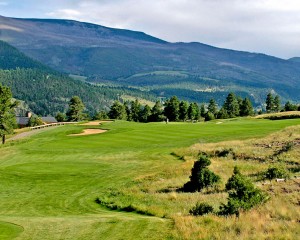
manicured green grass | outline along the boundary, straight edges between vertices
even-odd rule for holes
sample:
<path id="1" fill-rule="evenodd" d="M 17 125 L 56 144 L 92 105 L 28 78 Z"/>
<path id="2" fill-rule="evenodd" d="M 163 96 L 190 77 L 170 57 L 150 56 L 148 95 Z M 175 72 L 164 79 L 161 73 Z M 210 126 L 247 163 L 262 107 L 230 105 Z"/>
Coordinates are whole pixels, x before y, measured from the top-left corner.
<path id="1" fill-rule="evenodd" d="M 292 125 L 300 124 L 300 119 L 277 121 L 250 119 L 225 120 L 221 125 L 216 122 L 194 124 L 190 123 L 154 123 L 144 124 L 119 121 L 111 123 L 105 123 L 102 128 L 110 130 L 102 134 L 96 135 L 72 137 L 68 134 L 81 132 L 86 126 L 65 126 L 57 127 L 16 142 L 10 142 L 5 146 L 0 148 L 0 222 L 0 229 L 11 238 L 19 234 L 19 239 L 165 239 L 169 237 L 173 222 L 167 218 L 151 217 L 133 213 L 128 213 L 109 210 L 94 202 L 96 198 L 109 201 L 113 201 L 125 205 L 132 204 L 140 209 L 154 214 L 158 216 L 167 216 L 172 215 L 172 207 L 165 209 L 168 199 L 156 199 L 155 195 L 149 195 L 141 190 L 139 184 L 140 179 L 150 178 L 156 178 L 173 169 L 180 169 L 182 162 L 170 154 L 176 149 L 189 146 L 195 143 L 217 142 L 219 141 L 260 137 Z M 21 226 L 22 232 L 13 226 Z M 137 199 L 131 199 L 136 193 Z M 7 221 L 17 225 L 8 225 Z"/>

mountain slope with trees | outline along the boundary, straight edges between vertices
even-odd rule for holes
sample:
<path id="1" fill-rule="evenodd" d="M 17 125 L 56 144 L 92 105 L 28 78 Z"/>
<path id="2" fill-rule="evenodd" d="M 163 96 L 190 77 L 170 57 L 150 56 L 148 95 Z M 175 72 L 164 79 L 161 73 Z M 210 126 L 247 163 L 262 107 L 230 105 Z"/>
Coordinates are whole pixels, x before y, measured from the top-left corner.
<path id="1" fill-rule="evenodd" d="M 5 43 L 0 41 L 0 83 L 11 88 L 14 97 L 26 102 L 31 110 L 37 114 L 42 115 L 46 115 L 50 114 L 54 115 L 58 112 L 64 112 L 67 110 L 69 99 L 75 95 L 79 95 L 85 104 L 87 113 L 93 114 L 102 109 L 106 109 L 111 105 L 114 100 L 123 95 L 127 95 L 149 99 L 154 99 L 154 97 L 147 93 L 142 92 L 138 90 L 124 87 L 118 87 L 98 86 L 75 80 L 65 75 L 51 69 L 36 61 L 29 58 L 20 52 L 15 48 Z"/>
<path id="2" fill-rule="evenodd" d="M 1 29 L 0 39 L 8 42 L 26 54 L 57 70 L 70 74 L 82 75 L 88 77 L 88 81 L 97 82 L 109 81 L 124 86 L 132 86 L 148 90 L 155 94 L 168 97 L 175 95 L 181 98 L 186 98 L 190 101 L 207 102 L 212 98 L 224 100 L 225 96 L 232 91 L 241 96 L 252 98 L 256 104 L 264 103 L 264 96 L 271 90 L 280 95 L 283 100 L 299 101 L 300 79 L 300 66 L 297 62 L 260 54 L 222 49 L 199 43 L 170 43 L 148 35 L 144 33 L 126 30 L 109 28 L 93 24 L 68 20 L 22 19 L 0 17 L 0 23 L 6 27 Z"/>

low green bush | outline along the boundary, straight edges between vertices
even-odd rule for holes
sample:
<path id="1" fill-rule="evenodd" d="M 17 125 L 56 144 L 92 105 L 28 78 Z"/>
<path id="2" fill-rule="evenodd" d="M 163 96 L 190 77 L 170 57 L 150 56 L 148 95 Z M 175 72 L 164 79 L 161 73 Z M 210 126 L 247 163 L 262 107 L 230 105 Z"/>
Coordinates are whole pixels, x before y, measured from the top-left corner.
<path id="1" fill-rule="evenodd" d="M 196 206 L 195 206 L 188 212 L 192 215 L 200 216 L 210 213 L 212 213 L 214 210 L 212 206 L 206 203 L 197 203 Z"/>

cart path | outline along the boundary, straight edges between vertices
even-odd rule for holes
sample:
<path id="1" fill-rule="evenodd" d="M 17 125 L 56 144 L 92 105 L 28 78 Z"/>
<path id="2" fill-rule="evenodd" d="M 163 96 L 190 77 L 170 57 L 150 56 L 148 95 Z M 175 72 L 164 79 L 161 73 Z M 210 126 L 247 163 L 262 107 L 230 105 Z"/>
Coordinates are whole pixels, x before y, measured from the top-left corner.
<path id="1" fill-rule="evenodd" d="M 40 129 L 32 130 L 27 131 L 13 136 L 6 140 L 8 141 L 12 141 L 19 140 L 24 138 L 29 137 L 33 135 L 37 134 L 41 132 L 47 131 L 57 127 L 59 126 L 54 126 L 50 128 L 44 128 Z"/>

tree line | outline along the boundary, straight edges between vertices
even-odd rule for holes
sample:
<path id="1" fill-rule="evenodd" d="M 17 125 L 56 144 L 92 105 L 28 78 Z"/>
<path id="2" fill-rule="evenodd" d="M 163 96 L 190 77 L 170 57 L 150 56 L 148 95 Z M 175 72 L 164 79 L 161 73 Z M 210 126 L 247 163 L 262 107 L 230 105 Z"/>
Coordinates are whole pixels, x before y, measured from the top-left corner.
<path id="1" fill-rule="evenodd" d="M 108 112 L 108 118 L 139 122 L 148 122 L 171 121 L 197 121 L 203 119 L 207 120 L 231 118 L 233 117 L 254 115 L 253 107 L 251 101 L 247 98 L 243 99 L 237 96 L 233 93 L 229 93 L 222 107 L 219 109 L 215 100 L 211 99 L 207 107 L 203 104 L 199 105 L 195 102 L 190 103 L 184 100 L 180 101 L 175 95 L 161 104 L 158 100 L 152 108 L 148 105 L 142 105 L 137 99 L 134 101 L 121 103 L 120 101 L 115 101 Z"/>
<path id="2" fill-rule="evenodd" d="M 279 96 L 278 95 L 274 96 L 272 93 L 268 93 L 267 97 L 266 98 L 266 112 L 268 113 L 277 112 L 294 111 L 300 111 L 300 105 L 293 104 L 289 101 L 286 102 L 284 106 L 281 106 L 281 101 Z"/>
<path id="3" fill-rule="evenodd" d="M 219 108 L 215 100 L 211 99 L 206 107 L 205 103 L 200 105 L 195 102 L 190 103 L 184 100 L 180 101 L 175 95 L 163 103 L 157 101 L 152 108 L 148 105 L 142 105 L 137 99 L 134 101 L 121 103 L 120 101 L 115 101 L 107 114 L 104 112 L 98 113 L 98 119 L 107 118 L 139 122 L 149 122 L 172 121 L 196 121 L 203 120 L 207 121 L 215 119 L 224 119 L 238 117 L 252 116 L 256 113 L 249 98 L 241 98 L 233 93 L 229 93 L 226 98 L 222 106 Z M 282 108 L 280 98 L 278 95 L 274 96 L 270 93 L 266 97 L 266 113 L 285 111 L 291 111 L 300 110 L 300 106 L 294 105 L 288 101 Z M 260 110 L 257 114 L 261 114 L 264 111 Z"/>

